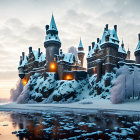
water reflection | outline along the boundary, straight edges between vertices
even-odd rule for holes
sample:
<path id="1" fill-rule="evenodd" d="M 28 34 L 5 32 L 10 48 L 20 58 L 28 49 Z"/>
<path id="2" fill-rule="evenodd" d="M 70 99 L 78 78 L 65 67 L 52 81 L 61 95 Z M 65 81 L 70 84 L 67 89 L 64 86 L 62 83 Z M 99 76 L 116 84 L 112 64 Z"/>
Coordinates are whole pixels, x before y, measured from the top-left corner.
<path id="1" fill-rule="evenodd" d="M 10 138 L 10 140 L 18 139 L 22 140 L 23 139 L 35 140 L 40 139 L 73 139 L 83 139 L 87 138 L 102 139 L 115 139 L 120 138 L 124 139 L 127 138 L 140 139 L 140 115 L 132 115 L 134 116 L 123 115 L 111 114 L 102 112 L 94 113 L 87 113 L 65 112 L 53 112 L 31 113 L 21 113 L 11 112 L 7 113 L 5 112 L 1 112 L 0 115 L 0 122 L 8 123 L 8 126 L 6 126 L 10 132 L 10 135 L 8 131 L 7 133 L 3 133 L 2 130 L 5 126 L 0 126 L 0 133 L 2 133 L 2 135 L 0 135 L 0 139 L 4 136 L 9 134 L 13 139 Z M 11 134 L 12 131 L 15 134 Z"/>

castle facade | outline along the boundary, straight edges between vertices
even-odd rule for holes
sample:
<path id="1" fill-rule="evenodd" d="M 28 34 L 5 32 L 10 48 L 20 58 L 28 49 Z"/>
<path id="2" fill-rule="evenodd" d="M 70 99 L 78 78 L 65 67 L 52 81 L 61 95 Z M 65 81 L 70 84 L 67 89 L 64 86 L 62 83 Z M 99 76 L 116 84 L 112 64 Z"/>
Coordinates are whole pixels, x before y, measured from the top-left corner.
<path id="1" fill-rule="evenodd" d="M 51 72 L 56 73 L 56 80 L 74 80 L 72 79 L 80 80 L 86 78 L 87 75 L 91 76 L 96 74 L 97 76 L 97 83 L 105 73 L 109 73 L 113 72 L 114 68 L 124 64 L 126 63 L 128 64 L 135 65 L 139 66 L 140 62 L 140 33 L 138 36 L 139 40 L 135 52 L 136 61 L 134 60 L 130 60 L 130 53 L 129 49 L 126 53 L 123 41 L 122 42 L 120 46 L 119 47 L 119 42 L 120 42 L 117 35 L 117 25 L 114 25 L 114 28 L 111 30 L 109 29 L 108 24 L 105 26 L 103 34 L 101 39 L 97 38 L 97 42 L 92 42 L 92 45 L 88 47 L 87 64 L 87 69 L 83 67 L 84 59 L 85 54 L 83 45 L 81 39 L 78 48 L 78 58 L 72 53 L 63 53 L 62 49 L 61 48 L 61 42 L 59 38 L 58 32 L 53 15 L 52 16 L 50 24 L 51 25 L 46 25 L 46 38 L 44 44 L 45 49 L 46 51 L 45 55 L 40 51 L 40 47 L 37 52 L 31 48 L 33 47 L 29 47 L 29 54 L 25 56 L 25 52 L 22 52 L 22 56 L 20 56 L 20 60 L 18 68 L 19 72 L 19 76 L 22 80 L 23 78 L 23 83 L 26 84 L 30 78 L 30 76 L 36 73 L 39 73 L 44 74 L 44 79 L 45 77 L 45 73 L 47 72 Z"/>

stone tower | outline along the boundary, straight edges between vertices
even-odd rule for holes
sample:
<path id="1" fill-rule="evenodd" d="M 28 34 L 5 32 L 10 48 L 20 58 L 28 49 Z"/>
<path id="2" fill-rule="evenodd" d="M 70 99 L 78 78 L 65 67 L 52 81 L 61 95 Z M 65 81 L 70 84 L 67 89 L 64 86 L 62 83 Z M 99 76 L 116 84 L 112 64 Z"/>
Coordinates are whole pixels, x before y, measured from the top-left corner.
<path id="1" fill-rule="evenodd" d="M 81 62 L 81 67 L 83 67 L 84 57 L 85 54 L 83 46 L 81 39 L 80 40 L 78 48 L 78 58 Z"/>
<path id="2" fill-rule="evenodd" d="M 130 60 L 130 53 L 131 53 L 128 47 L 127 55 L 126 59 L 129 60 Z"/>
<path id="3" fill-rule="evenodd" d="M 136 64 L 140 64 L 140 32 L 138 35 L 138 44 L 134 53 L 136 58 Z"/>
<path id="4" fill-rule="evenodd" d="M 106 24 L 102 38 L 101 44 L 101 48 L 104 50 L 104 57 L 105 55 L 104 59 L 105 57 L 104 62 L 104 67 L 105 73 L 109 73 L 112 72 L 113 68 L 116 67 L 117 67 L 118 61 L 118 56 L 119 40 L 117 34 L 117 25 L 114 25 L 114 29 L 110 30 L 109 28 L 108 30 L 108 24 Z"/>
<path id="5" fill-rule="evenodd" d="M 52 13 L 51 23 L 50 21 L 50 26 L 48 25 L 46 25 L 46 38 L 44 44 L 45 49 L 46 47 L 46 70 L 48 71 L 56 71 L 56 70 L 55 68 L 57 67 L 56 64 L 57 66 L 56 59 L 56 55 L 59 55 L 59 50 L 61 46 L 61 42 L 58 35 L 58 31 L 56 26 L 53 14 Z M 53 63 L 54 63 L 54 65 L 50 65 Z M 52 70 L 50 69 L 51 68 L 52 68 Z M 53 70 L 53 69 L 55 69 L 55 70 Z"/>

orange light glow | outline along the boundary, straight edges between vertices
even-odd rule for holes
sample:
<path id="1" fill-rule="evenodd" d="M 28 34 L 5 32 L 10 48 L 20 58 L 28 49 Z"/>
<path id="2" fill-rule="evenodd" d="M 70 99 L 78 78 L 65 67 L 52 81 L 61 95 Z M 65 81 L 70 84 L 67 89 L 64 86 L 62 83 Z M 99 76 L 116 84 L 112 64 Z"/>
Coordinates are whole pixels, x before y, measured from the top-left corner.
<path id="1" fill-rule="evenodd" d="M 66 75 L 66 78 L 64 79 L 69 80 L 73 80 L 73 76 L 71 75 Z"/>
<path id="2" fill-rule="evenodd" d="M 55 62 L 51 62 L 50 65 L 50 72 L 56 72 L 57 70 L 57 64 Z"/>
<path id="3" fill-rule="evenodd" d="M 22 82 L 24 86 L 28 83 L 26 79 L 24 78 L 23 77 Z"/>
<path id="4" fill-rule="evenodd" d="M 55 64 L 53 62 L 50 66 L 51 69 L 55 69 Z"/>

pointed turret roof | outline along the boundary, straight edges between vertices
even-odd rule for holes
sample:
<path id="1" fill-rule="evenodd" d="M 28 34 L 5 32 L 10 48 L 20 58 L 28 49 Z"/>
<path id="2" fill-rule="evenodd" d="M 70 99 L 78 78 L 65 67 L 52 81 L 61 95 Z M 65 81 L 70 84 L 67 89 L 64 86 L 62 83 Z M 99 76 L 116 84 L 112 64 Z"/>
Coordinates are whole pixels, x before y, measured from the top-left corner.
<path id="1" fill-rule="evenodd" d="M 135 52 L 138 51 L 140 51 L 140 32 L 138 35 L 138 42 L 137 46 L 135 50 Z"/>
<path id="2" fill-rule="evenodd" d="M 80 40 L 78 48 L 78 55 L 80 53 L 85 54 L 83 46 L 81 39 L 80 37 Z"/>
<path id="3" fill-rule="evenodd" d="M 121 45 L 118 49 L 118 52 L 126 54 L 126 50 L 125 50 L 123 41 L 122 39 L 122 44 Z"/>
<path id="4" fill-rule="evenodd" d="M 56 23 L 55 22 L 53 14 L 52 15 L 51 22 L 50 23 L 49 30 L 56 30 L 57 31 Z"/>
<path id="5" fill-rule="evenodd" d="M 79 44 L 78 49 L 83 49 L 83 45 L 80 37 L 80 41 Z"/>
<path id="6" fill-rule="evenodd" d="M 110 30 L 112 29 L 108 29 L 108 24 L 107 26 L 106 24 L 107 27 L 105 28 L 102 36 L 101 45 L 107 43 L 112 43 L 118 45 L 119 45 L 119 40 L 117 34 L 117 28 L 116 30 L 117 26 L 115 25 L 114 24 L 114 29 Z M 109 39 L 109 40 L 106 41 L 106 38 L 108 35 Z"/>
<path id="7" fill-rule="evenodd" d="M 53 14 L 52 13 L 51 23 L 50 21 L 50 26 L 48 27 L 47 25 L 46 32 L 46 39 L 44 43 L 47 44 L 45 43 L 55 42 L 60 44 L 61 47 L 61 42 L 58 35 L 58 31 L 56 25 Z"/>

